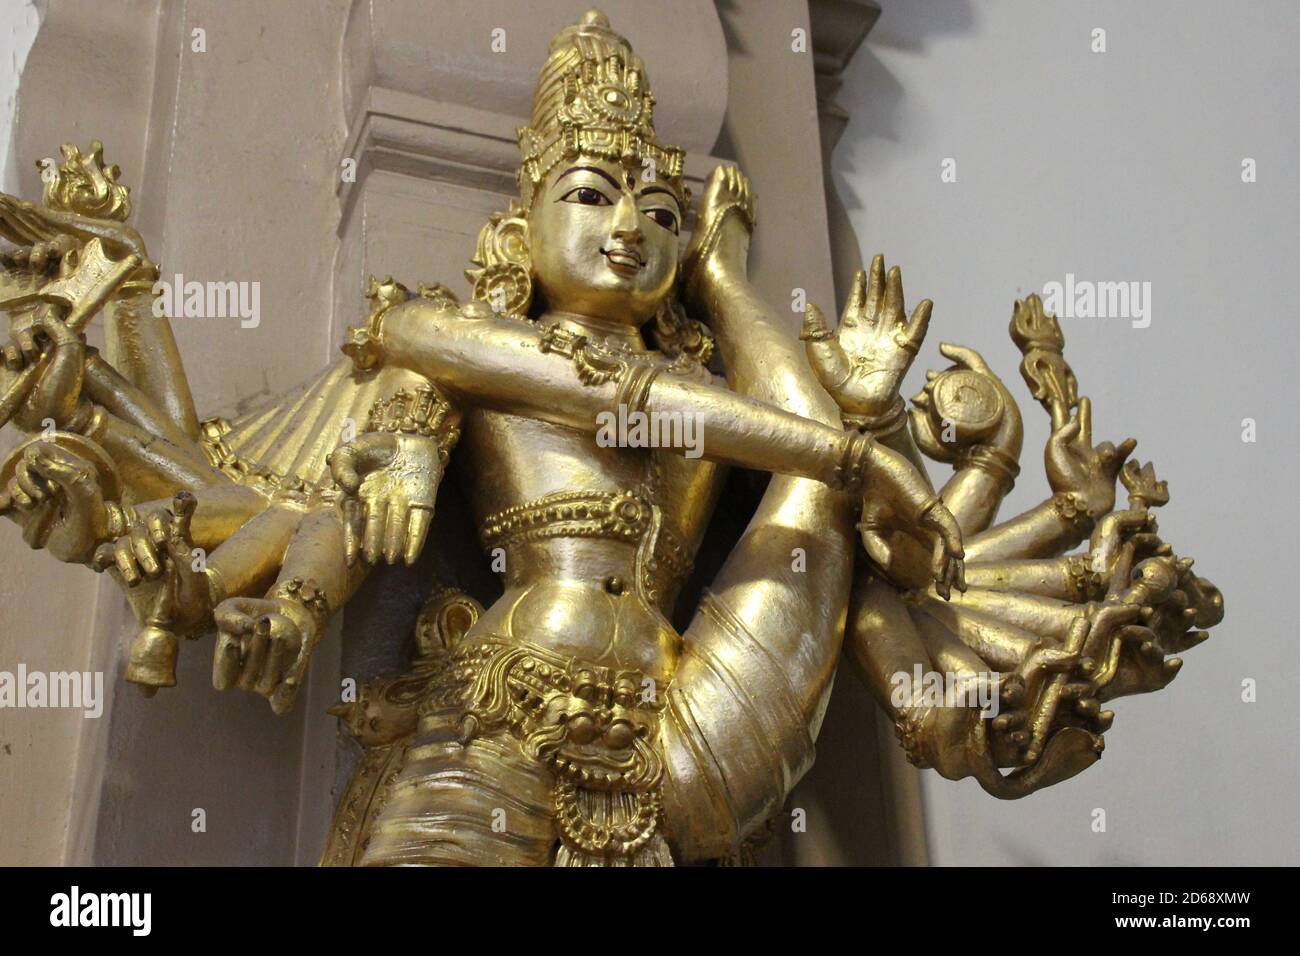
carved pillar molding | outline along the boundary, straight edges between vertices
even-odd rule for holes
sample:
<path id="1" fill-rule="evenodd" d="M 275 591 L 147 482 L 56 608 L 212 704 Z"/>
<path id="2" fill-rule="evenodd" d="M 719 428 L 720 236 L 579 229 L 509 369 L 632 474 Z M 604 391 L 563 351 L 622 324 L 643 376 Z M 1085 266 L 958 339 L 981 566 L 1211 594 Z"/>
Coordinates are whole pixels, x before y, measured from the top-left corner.
<path id="1" fill-rule="evenodd" d="M 864 853 L 877 862 L 925 866 L 928 856 L 918 771 L 907 763 L 893 735 L 893 729 L 856 675 L 844 672 L 839 678 L 819 743 L 819 766 L 827 778 L 810 775 L 809 784 L 816 784 L 829 814 L 844 822 L 839 835 L 840 851 L 850 858 L 862 859 Z M 826 213 L 837 310 L 843 306 L 854 272 L 862 266 L 862 256 L 856 235 L 832 176 L 833 152 L 851 117 L 834 99 L 843 82 L 843 73 L 881 14 L 877 0 L 810 0 L 809 8 Z M 869 833 L 854 824 L 852 807 L 864 804 L 863 789 L 878 787 L 884 818 L 870 822 Z"/>
<path id="2" fill-rule="evenodd" d="M 837 304 L 842 305 L 846 298 L 849 283 L 862 262 L 857 240 L 832 176 L 832 153 L 849 121 L 849 115 L 834 99 L 843 82 L 842 74 L 879 17 L 881 10 L 878 0 L 811 0 L 809 5 L 816 77 L 817 103 L 828 214 L 831 237 Z"/>

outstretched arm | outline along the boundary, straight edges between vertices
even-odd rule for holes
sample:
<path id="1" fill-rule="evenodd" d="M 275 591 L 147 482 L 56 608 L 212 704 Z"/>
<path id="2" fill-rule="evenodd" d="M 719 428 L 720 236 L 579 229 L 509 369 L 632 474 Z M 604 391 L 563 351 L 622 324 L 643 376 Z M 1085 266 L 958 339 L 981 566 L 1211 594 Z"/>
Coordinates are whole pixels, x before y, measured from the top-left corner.
<path id="1" fill-rule="evenodd" d="M 1070 419 L 1062 404 L 1053 405 L 1053 431 L 1045 450 L 1046 472 L 1053 495 L 1038 506 L 972 537 L 968 544 L 971 560 L 988 561 L 1011 558 L 1037 558 L 1054 557 L 1077 545 L 1089 536 L 1097 520 L 1111 511 L 1115 502 L 1115 484 L 1125 461 L 1137 443 L 1128 438 L 1117 447 L 1106 441 L 1095 447 L 1091 443 L 1091 404 L 1087 398 L 1080 398 L 1075 416 Z"/>
<path id="2" fill-rule="evenodd" d="M 915 533 L 933 555 L 930 570 L 943 589 L 960 579 L 961 533 L 922 476 L 901 455 L 864 435 L 800 416 L 717 385 L 675 373 L 660 365 L 601 351 L 565 335 L 495 315 L 485 306 L 455 312 L 415 300 L 387 309 L 375 323 L 374 337 L 386 360 L 423 375 L 473 404 L 528 416 L 595 434 L 609 418 L 641 412 L 671 420 L 693 419 L 699 424 L 704 458 L 752 469 L 815 479 L 837 490 L 864 494 L 880 519 Z"/>
<path id="3" fill-rule="evenodd" d="M 290 711 L 303 682 L 312 651 L 323 636 L 329 617 L 349 599 L 369 571 L 369 565 L 347 563 L 344 542 L 344 520 L 336 507 L 320 505 L 310 510 L 298 525 L 287 548 L 278 577 L 265 597 L 232 596 L 217 605 L 214 616 L 219 632 L 213 660 L 213 684 L 219 691 L 236 687 L 266 696 L 277 715 Z"/>

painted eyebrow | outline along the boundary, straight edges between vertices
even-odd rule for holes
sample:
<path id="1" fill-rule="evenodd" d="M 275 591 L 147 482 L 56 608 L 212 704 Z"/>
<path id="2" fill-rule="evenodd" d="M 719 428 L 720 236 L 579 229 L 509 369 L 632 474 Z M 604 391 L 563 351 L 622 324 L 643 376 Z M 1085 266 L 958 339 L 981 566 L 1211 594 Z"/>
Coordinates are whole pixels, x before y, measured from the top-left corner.
<path id="1" fill-rule="evenodd" d="M 568 169 L 557 179 L 557 183 L 571 174 L 581 171 L 585 171 L 593 173 L 604 179 L 617 190 L 621 191 L 624 187 L 609 174 L 599 168 L 590 166 L 576 166 Z"/>
<path id="2" fill-rule="evenodd" d="M 680 211 L 680 204 L 677 200 L 676 196 L 672 191 L 665 187 L 659 186 L 651 186 L 641 191 L 640 196 L 644 196 L 655 193 L 662 193 L 670 196 L 674 201 Z"/>

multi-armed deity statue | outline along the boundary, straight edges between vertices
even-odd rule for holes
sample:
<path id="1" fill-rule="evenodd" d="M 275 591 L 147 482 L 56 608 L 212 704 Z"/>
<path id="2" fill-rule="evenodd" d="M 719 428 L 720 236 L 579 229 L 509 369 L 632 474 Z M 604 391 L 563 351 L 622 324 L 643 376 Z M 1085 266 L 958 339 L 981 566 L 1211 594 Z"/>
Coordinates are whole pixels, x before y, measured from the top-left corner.
<path id="1" fill-rule="evenodd" d="M 1079 398 L 1058 325 L 1034 295 L 1015 306 L 1011 327 L 1024 378 L 1053 421 L 1044 461 L 1050 493 L 1040 505 L 998 524 L 995 513 L 1018 475 L 1023 425 L 1014 397 L 974 350 L 941 346 L 954 367 L 932 374 L 910 410 L 897 392 L 928 331 L 930 301 L 906 314 L 899 271 L 876 258 L 857 278 L 836 331 L 810 306 L 801 330 L 758 297 L 745 274 L 756 209 L 744 176 L 732 167 L 713 171 L 682 253 L 689 202 L 680 150 L 657 141 L 647 72 L 626 41 L 596 12 L 554 38 L 520 142 L 519 200 L 482 227 L 464 305 L 445 287 L 371 280 L 368 315 L 343 344 L 345 357 L 310 383 L 237 420 L 198 418 L 166 314 L 155 307 L 158 270 L 128 219 L 127 191 L 100 153 L 67 146 L 38 206 L 0 193 L 0 232 L 7 240 L 0 304 L 10 314 L 0 417 L 33 434 L 0 467 L 0 507 L 33 547 L 115 577 L 141 620 L 124 675 L 148 693 L 174 685 L 179 639 L 214 633 L 213 683 L 263 695 L 277 715 L 291 709 L 326 625 L 366 576 L 448 544 L 428 533 L 445 476 L 463 489 L 500 589 L 482 595 L 430 580 L 412 667 L 335 708 L 366 752 L 339 808 L 324 863 L 662 865 L 730 858 L 764 828 L 809 766 L 838 661 L 846 654 L 888 712 L 911 762 L 1012 798 L 1075 775 L 1099 758 L 1114 696 L 1161 689 L 1223 611 L 1220 594 L 1159 540 L 1150 509 L 1167 502 L 1166 484 L 1128 458 L 1134 443 L 1093 445 L 1088 398 Z M 692 608 L 675 608 L 698 551 L 707 542 L 728 465 L 772 474 L 751 521 Z M 81 329 L 98 314 L 106 326 L 105 354 L 86 346 Z M 936 492 L 923 460 L 952 465 L 952 475 Z M 1116 511 L 1116 481 L 1127 489 L 1127 507 Z"/>

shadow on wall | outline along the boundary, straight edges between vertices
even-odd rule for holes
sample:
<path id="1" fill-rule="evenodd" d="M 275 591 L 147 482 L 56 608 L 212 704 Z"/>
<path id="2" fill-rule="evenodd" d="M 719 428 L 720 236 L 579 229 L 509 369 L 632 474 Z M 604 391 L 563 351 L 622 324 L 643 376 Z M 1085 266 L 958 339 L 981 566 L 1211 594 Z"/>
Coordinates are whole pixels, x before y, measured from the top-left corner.
<path id="1" fill-rule="evenodd" d="M 935 39 L 978 33 L 976 11 L 972 0 L 881 0 L 882 13 L 867 40 L 850 65 L 837 99 L 851 117 L 845 136 L 869 143 L 874 140 L 897 141 L 896 130 L 905 94 L 902 86 L 876 54 L 876 49 L 896 50 L 918 55 L 925 54 Z M 847 211 L 865 210 L 864 202 L 852 185 L 860 178 L 845 149 L 837 152 L 835 182 Z"/>

